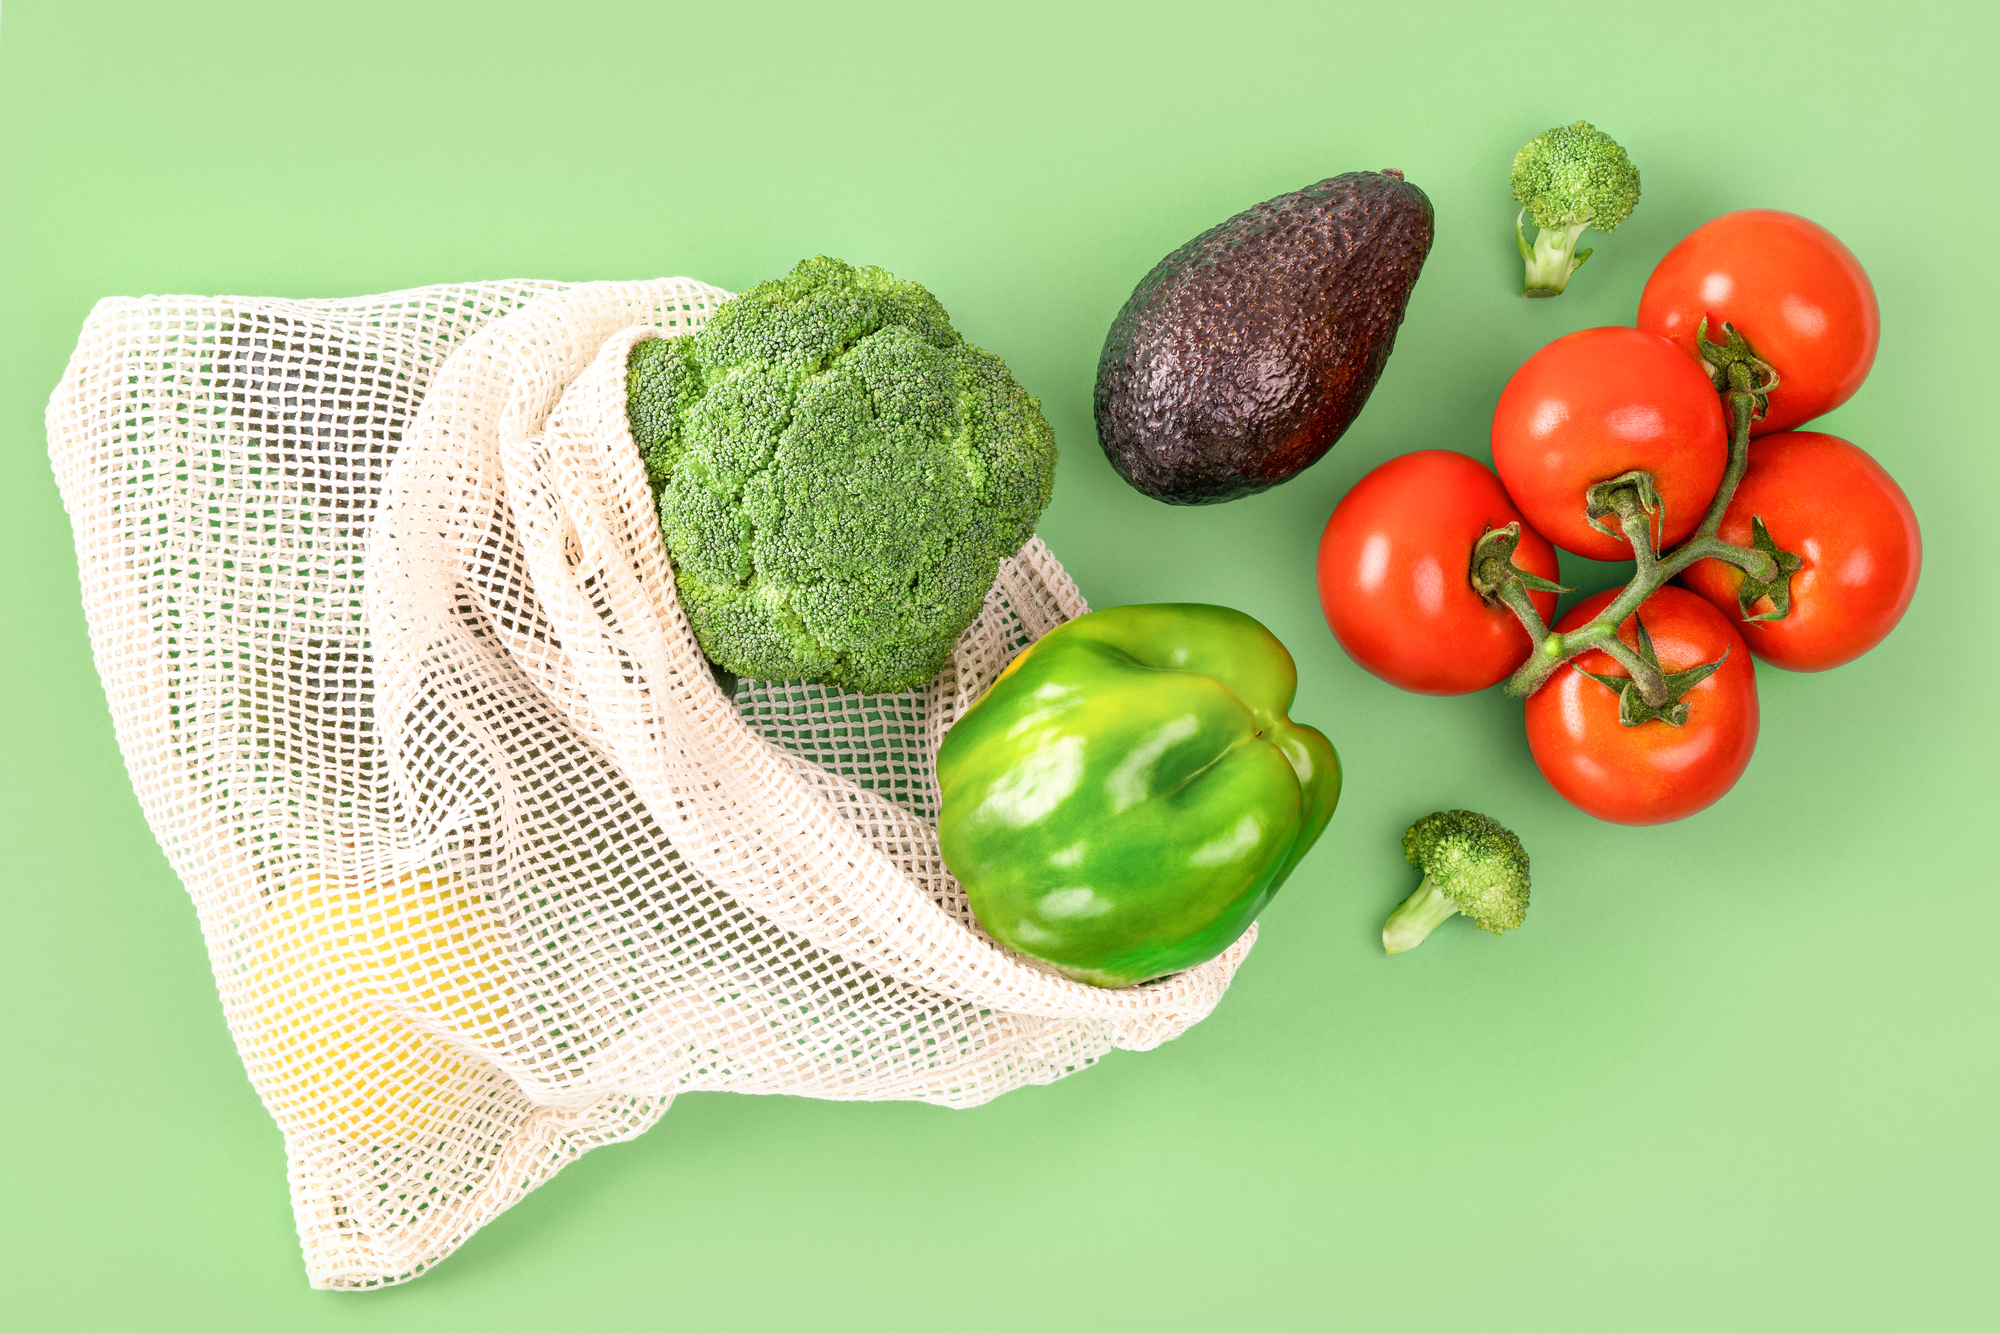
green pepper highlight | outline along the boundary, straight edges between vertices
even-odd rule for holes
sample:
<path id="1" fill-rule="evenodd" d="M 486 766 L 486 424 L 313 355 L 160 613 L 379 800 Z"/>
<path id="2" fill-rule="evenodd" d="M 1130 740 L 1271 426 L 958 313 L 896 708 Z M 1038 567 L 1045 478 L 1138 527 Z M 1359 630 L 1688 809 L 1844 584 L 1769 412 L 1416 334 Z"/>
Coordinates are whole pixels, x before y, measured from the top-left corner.
<path id="1" fill-rule="evenodd" d="M 1286 716 L 1298 684 L 1293 657 L 1261 623 L 1237 610 L 1198 603 L 1112 607 L 1061 625 L 1021 653 L 945 737 L 936 762 L 943 800 L 938 834 L 946 863 L 965 889 L 979 922 L 996 940 L 1083 983 L 1112 988 L 1129 986 L 1212 959 L 1240 937 L 1311 847 L 1333 814 L 1342 782 L 1337 754 L 1325 735 Z"/>

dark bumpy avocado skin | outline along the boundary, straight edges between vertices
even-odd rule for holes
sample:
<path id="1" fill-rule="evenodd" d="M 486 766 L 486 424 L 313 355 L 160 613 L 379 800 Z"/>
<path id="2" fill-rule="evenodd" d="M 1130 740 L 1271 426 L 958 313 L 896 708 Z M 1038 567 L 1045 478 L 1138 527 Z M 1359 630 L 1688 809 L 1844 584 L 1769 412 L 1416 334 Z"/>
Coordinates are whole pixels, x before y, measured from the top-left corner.
<path id="1" fill-rule="evenodd" d="M 1171 504 L 1206 504 L 1234 499 L 1284 482 L 1322 457 L 1359 413 L 1385 364 L 1433 237 L 1433 209 L 1423 192 L 1392 171 L 1346 173 L 1257 205 L 1202 234 L 1168 255 L 1144 278 L 1112 324 L 1098 366 L 1094 408 L 1100 440 L 1113 466 L 1137 489 Z"/>

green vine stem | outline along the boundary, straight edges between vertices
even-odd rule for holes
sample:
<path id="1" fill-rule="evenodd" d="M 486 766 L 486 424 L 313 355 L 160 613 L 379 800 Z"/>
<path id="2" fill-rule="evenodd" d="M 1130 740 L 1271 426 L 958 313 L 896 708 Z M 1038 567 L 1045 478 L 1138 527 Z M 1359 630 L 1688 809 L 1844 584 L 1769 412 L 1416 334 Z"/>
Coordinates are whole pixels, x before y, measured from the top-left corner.
<path id="1" fill-rule="evenodd" d="M 1618 639 L 1617 630 L 1659 588 L 1699 560 L 1713 558 L 1735 565 L 1746 573 L 1744 611 L 1759 596 L 1770 596 L 1774 609 L 1761 618 L 1780 619 L 1789 611 L 1789 579 L 1800 566 L 1797 556 L 1777 550 L 1758 522 L 1759 543 L 1747 548 L 1723 541 L 1717 534 L 1731 500 L 1747 469 L 1751 425 L 1762 419 L 1779 376 L 1727 322 L 1722 344 L 1709 341 L 1705 319 L 1697 330 L 1696 345 L 1730 412 L 1731 426 L 1728 462 L 1721 482 L 1700 524 L 1683 544 L 1664 554 L 1655 547 L 1655 525 L 1665 521 L 1652 477 L 1643 472 L 1628 473 L 1589 488 L 1585 513 L 1593 526 L 1610 531 L 1599 519 L 1615 516 L 1632 550 L 1636 572 L 1618 596 L 1591 622 L 1566 633 L 1552 632 L 1532 603 L 1527 591 L 1556 587 L 1512 566 L 1511 554 L 1519 534 L 1512 524 L 1512 539 L 1495 541 L 1510 529 L 1492 530 L 1474 548 L 1469 579 L 1481 594 L 1506 607 L 1520 619 L 1533 645 L 1528 657 L 1507 682 L 1506 692 L 1521 698 L 1534 693 L 1564 662 L 1593 649 L 1605 652 L 1627 672 L 1644 707 L 1629 711 L 1641 720 L 1654 715 L 1670 722 L 1686 713 L 1671 708 L 1691 671 L 1670 675 Z"/>

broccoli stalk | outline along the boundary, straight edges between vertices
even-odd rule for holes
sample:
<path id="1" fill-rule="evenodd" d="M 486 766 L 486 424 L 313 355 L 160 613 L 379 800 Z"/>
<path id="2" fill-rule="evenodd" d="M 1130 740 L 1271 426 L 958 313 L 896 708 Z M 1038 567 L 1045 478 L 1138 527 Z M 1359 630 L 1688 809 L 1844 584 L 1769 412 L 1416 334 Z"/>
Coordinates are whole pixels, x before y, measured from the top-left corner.
<path id="1" fill-rule="evenodd" d="M 1516 226 L 1517 244 L 1525 265 L 1524 297 L 1552 297 L 1564 292 L 1568 279 L 1589 257 L 1593 250 L 1576 251 L 1577 241 L 1588 227 L 1611 232 L 1630 215 L 1640 196 L 1640 176 L 1621 146 L 1585 121 L 1552 129 L 1525 144 L 1515 155 L 1512 171 L 1513 196 L 1522 206 Z M 1523 220 L 1532 219 L 1539 230 L 1532 246 L 1523 233 Z"/>
<path id="2" fill-rule="evenodd" d="M 1529 859 L 1517 836 L 1485 815 L 1463 810 L 1436 812 L 1417 821 L 1403 836 L 1405 860 L 1425 874 L 1418 888 L 1386 919 L 1382 939 L 1387 953 L 1396 954 L 1415 948 L 1442 922 L 1457 912 L 1470 916 L 1480 928 L 1498 934 L 1523 923 L 1529 899 Z"/>
<path id="3" fill-rule="evenodd" d="M 1517 217 L 1517 244 L 1525 265 L 1523 295 L 1532 298 L 1550 297 L 1561 294 L 1566 288 L 1567 280 L 1594 252 L 1594 248 L 1576 249 L 1578 240 L 1591 224 L 1587 221 L 1565 226 L 1540 227 L 1532 244 L 1526 239 L 1522 223 L 1526 216 L 1525 208 Z"/>

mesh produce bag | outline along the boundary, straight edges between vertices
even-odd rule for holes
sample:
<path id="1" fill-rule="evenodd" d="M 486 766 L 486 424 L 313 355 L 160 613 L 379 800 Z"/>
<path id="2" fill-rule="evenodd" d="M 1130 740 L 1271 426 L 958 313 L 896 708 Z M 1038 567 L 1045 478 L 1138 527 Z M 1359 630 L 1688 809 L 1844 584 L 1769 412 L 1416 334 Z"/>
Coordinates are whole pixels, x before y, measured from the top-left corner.
<path id="1" fill-rule="evenodd" d="M 979 930 L 937 851 L 934 757 L 943 732 L 1023 646 L 1086 607 L 1038 539 L 1003 564 L 981 614 L 928 687 L 874 698 L 799 683 L 744 681 L 732 699 L 717 686 L 679 608 L 647 481 L 625 421 L 625 362 L 636 341 L 698 328 L 727 294 L 688 279 L 577 285 L 525 282 L 438 287 L 350 301 L 184 298 L 106 299 L 92 313 L 48 412 L 51 457 L 76 534 L 87 620 L 119 740 L 146 818 L 197 906 L 226 1015 L 253 1084 L 285 1134 L 296 1223 L 314 1286 L 358 1289 L 412 1278 L 585 1149 L 637 1135 L 685 1088 L 969 1105 L 1174 1037 L 1213 1008 L 1255 935 L 1196 969 L 1119 992 L 1081 986 L 995 945 Z"/>

